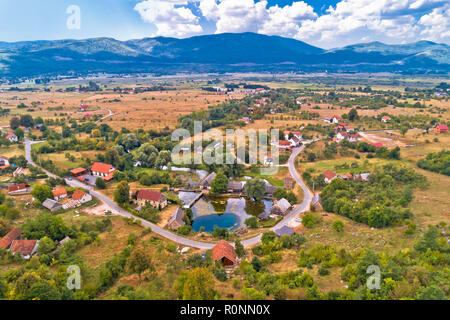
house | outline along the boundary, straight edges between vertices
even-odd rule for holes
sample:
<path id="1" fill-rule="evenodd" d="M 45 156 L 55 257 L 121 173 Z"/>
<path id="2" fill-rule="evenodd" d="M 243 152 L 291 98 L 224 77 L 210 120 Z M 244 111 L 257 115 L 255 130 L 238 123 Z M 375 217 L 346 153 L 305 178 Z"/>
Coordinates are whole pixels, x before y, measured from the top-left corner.
<path id="1" fill-rule="evenodd" d="M 285 140 L 281 140 L 280 142 L 279 140 L 278 147 L 280 149 L 287 150 L 291 150 L 292 148 L 292 142 L 290 141 Z"/>
<path id="2" fill-rule="evenodd" d="M 49 210 L 49 211 L 53 212 L 58 210 L 63 209 L 63 206 L 59 203 L 56 201 L 52 199 L 46 199 L 42 204 L 42 206 Z"/>
<path id="3" fill-rule="evenodd" d="M 347 140 L 350 142 L 357 142 L 359 139 L 359 134 L 357 133 L 353 134 L 351 134 L 347 136 Z"/>
<path id="4" fill-rule="evenodd" d="M 234 247 L 232 245 L 227 242 L 223 240 L 221 240 L 217 245 L 212 248 L 212 259 L 215 261 L 219 261 L 226 267 L 232 267 L 236 265 L 237 263 L 237 259 Z"/>
<path id="5" fill-rule="evenodd" d="M 313 196 L 311 203 L 311 206 L 316 210 L 321 210 L 322 208 L 320 197 L 320 195 L 321 194 L 317 193 Z"/>
<path id="6" fill-rule="evenodd" d="M 294 182 L 295 182 L 293 178 L 289 177 L 285 177 L 284 180 L 284 188 L 287 190 L 292 190 L 293 188 Z"/>
<path id="7" fill-rule="evenodd" d="M 295 132 L 288 131 L 284 131 L 284 134 L 285 140 L 291 140 L 289 139 L 295 137 L 299 140 L 303 139 L 302 138 L 302 133 L 297 131 Z"/>
<path id="8" fill-rule="evenodd" d="M 444 125 L 440 124 L 442 125 L 437 125 L 434 127 L 434 131 L 438 133 L 444 133 L 448 132 L 448 127 L 445 125 Z"/>
<path id="9" fill-rule="evenodd" d="M 336 142 L 339 142 L 345 139 L 347 139 L 348 135 L 346 132 L 338 132 L 336 136 Z"/>
<path id="10" fill-rule="evenodd" d="M 291 205 L 286 199 L 282 198 L 275 203 L 270 210 L 271 215 L 272 214 L 281 215 L 285 215 L 287 212 L 291 207 Z"/>
<path id="11" fill-rule="evenodd" d="M 88 110 L 88 105 L 86 105 L 82 104 L 81 106 L 80 104 L 80 111 L 84 112 Z"/>
<path id="12" fill-rule="evenodd" d="M 58 201 L 67 197 L 67 192 L 65 188 L 60 188 L 52 191 L 53 193 L 53 197 L 55 201 Z"/>
<path id="13" fill-rule="evenodd" d="M 11 245 L 11 249 L 10 249 L 13 254 L 19 254 L 25 259 L 30 259 L 36 252 L 38 248 L 39 244 L 39 240 L 14 240 Z"/>
<path id="14" fill-rule="evenodd" d="M 265 221 L 269 219 L 270 215 L 270 213 L 268 212 L 264 212 L 259 215 L 258 216 L 259 219 L 263 221 Z"/>
<path id="15" fill-rule="evenodd" d="M 228 192 L 231 193 L 241 193 L 244 189 L 243 183 L 239 181 L 235 182 L 229 182 L 228 185 Z"/>
<path id="16" fill-rule="evenodd" d="M 102 178 L 106 181 L 108 181 L 112 180 L 114 173 L 116 170 L 112 165 L 98 162 L 96 162 L 92 165 L 91 170 L 91 172 L 93 176 L 101 177 Z"/>
<path id="17" fill-rule="evenodd" d="M 238 120 L 238 121 L 243 122 L 246 124 L 249 124 L 250 122 L 250 118 L 248 117 L 244 117 L 239 119 Z"/>
<path id="18" fill-rule="evenodd" d="M 278 187 L 274 186 L 269 183 L 266 183 L 266 190 L 265 195 L 272 198 L 273 194 Z"/>
<path id="19" fill-rule="evenodd" d="M 13 185 L 8 186 L 8 194 L 11 195 L 24 193 L 28 193 L 30 191 L 29 189 L 29 185 L 22 183 L 23 184 Z"/>
<path id="20" fill-rule="evenodd" d="M 92 200 L 92 196 L 90 194 L 78 189 L 72 194 L 72 200 L 79 201 L 82 203 L 88 202 Z"/>
<path id="21" fill-rule="evenodd" d="M 285 235 L 291 236 L 291 235 L 295 234 L 295 231 L 291 228 L 287 226 L 284 226 L 280 228 L 276 230 L 275 229 L 275 233 L 279 238 Z"/>
<path id="22" fill-rule="evenodd" d="M 13 143 L 16 142 L 18 142 L 18 137 L 13 133 L 9 133 L 6 137 L 6 139 Z"/>
<path id="23" fill-rule="evenodd" d="M 327 184 L 328 184 L 337 177 L 337 174 L 336 173 L 329 170 L 327 170 L 323 172 L 324 180 Z"/>
<path id="24" fill-rule="evenodd" d="M 290 139 L 288 140 L 291 142 L 291 146 L 296 147 L 300 145 L 300 139 L 295 136 L 294 136 Z"/>
<path id="25" fill-rule="evenodd" d="M 212 181 L 213 181 L 216 176 L 216 174 L 215 172 L 211 172 L 200 184 L 200 186 L 203 190 L 210 189 Z"/>
<path id="26" fill-rule="evenodd" d="M 10 167 L 9 158 L 2 156 L 0 156 L 0 169 L 4 169 Z"/>
<path id="27" fill-rule="evenodd" d="M 83 168 L 79 167 L 81 168 L 77 168 L 70 171 L 71 175 L 74 177 L 78 177 L 88 173 L 87 170 L 88 169 Z"/>
<path id="28" fill-rule="evenodd" d="M 382 122 L 386 123 L 390 121 L 392 119 L 388 116 L 384 116 L 381 118 L 381 122 Z"/>
<path id="29" fill-rule="evenodd" d="M 0 248 L 7 249 L 10 247 L 13 241 L 18 240 L 21 238 L 22 233 L 23 233 L 21 229 L 18 228 L 14 228 L 8 233 L 0 240 Z"/>
<path id="30" fill-rule="evenodd" d="M 264 165 L 269 166 L 273 166 L 273 158 L 270 154 L 265 156 L 264 157 Z"/>
<path id="31" fill-rule="evenodd" d="M 363 173 L 359 174 L 355 174 L 353 177 L 354 180 L 366 182 L 370 180 L 369 179 L 370 173 Z"/>
<path id="32" fill-rule="evenodd" d="M 170 218 L 168 224 L 169 229 L 174 230 L 179 230 L 177 229 L 185 225 L 185 223 L 183 219 L 185 214 L 183 210 L 181 208 L 177 208 Z"/>
<path id="33" fill-rule="evenodd" d="M 334 116 L 330 118 L 331 122 L 329 123 L 334 124 L 338 124 L 342 119 L 342 117 L 338 116 Z"/>
<path id="34" fill-rule="evenodd" d="M 136 203 L 140 206 L 143 207 L 148 204 L 156 208 L 160 208 L 162 209 L 166 207 L 167 205 L 167 199 L 165 195 L 158 191 L 146 190 L 145 189 L 137 191 L 136 199 Z"/>

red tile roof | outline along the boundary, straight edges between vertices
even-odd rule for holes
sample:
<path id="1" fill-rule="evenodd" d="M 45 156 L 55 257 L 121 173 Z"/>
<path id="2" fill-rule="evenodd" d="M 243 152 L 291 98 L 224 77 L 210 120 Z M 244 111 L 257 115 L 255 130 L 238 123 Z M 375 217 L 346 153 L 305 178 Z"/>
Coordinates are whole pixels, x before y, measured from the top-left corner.
<path id="1" fill-rule="evenodd" d="M 19 253 L 22 255 L 31 255 L 38 241 L 39 240 L 14 240 L 11 247 L 11 251 L 15 253 Z"/>
<path id="2" fill-rule="evenodd" d="M 61 188 L 59 189 L 53 190 L 53 196 L 56 197 L 66 194 L 67 194 L 67 192 L 65 188 Z"/>
<path id="3" fill-rule="evenodd" d="M 12 241 L 19 239 L 22 234 L 22 230 L 18 229 L 19 228 L 14 228 L 0 240 L 0 247 L 5 249 L 9 247 L 11 245 Z"/>
<path id="4" fill-rule="evenodd" d="M 448 130 L 448 127 L 445 125 L 437 125 L 436 128 L 440 130 Z"/>
<path id="5" fill-rule="evenodd" d="M 283 141 L 279 141 L 279 145 L 284 146 L 290 146 L 291 144 L 291 142 L 289 141 L 281 140 Z"/>
<path id="6" fill-rule="evenodd" d="M 212 248 L 212 257 L 214 261 L 220 260 L 225 257 L 226 258 L 230 260 L 235 265 L 237 261 L 235 252 L 234 247 L 227 242 L 223 240 L 221 240 L 217 245 Z"/>
<path id="7" fill-rule="evenodd" d="M 160 201 L 162 197 L 162 193 L 157 191 L 147 190 L 139 190 L 137 195 L 137 199 L 139 199 L 151 201 L 155 201 L 159 202 Z"/>
<path id="8" fill-rule="evenodd" d="M 336 177 L 337 174 L 336 173 L 329 170 L 327 170 L 323 172 L 323 174 L 325 177 L 326 178 L 329 180 L 335 177 Z"/>
<path id="9" fill-rule="evenodd" d="M 100 173 L 109 174 L 113 167 L 112 165 L 98 162 L 96 162 L 92 165 L 91 170 L 91 171 L 100 172 Z"/>
<path id="10" fill-rule="evenodd" d="M 78 189 L 78 190 L 75 191 L 72 195 L 72 199 L 74 200 L 78 200 L 82 199 L 85 194 L 86 193 L 82 191 Z"/>
<path id="11" fill-rule="evenodd" d="M 81 168 L 77 168 L 70 171 L 72 175 L 73 174 L 76 175 L 76 174 L 80 174 L 86 171 L 86 170 L 87 169 L 83 168 L 79 167 Z"/>
<path id="12" fill-rule="evenodd" d="M 8 191 L 11 192 L 22 190 L 26 189 L 27 187 L 27 185 L 25 184 L 20 184 L 16 185 L 13 185 L 8 187 Z"/>
<path id="13" fill-rule="evenodd" d="M 381 147 L 383 147 L 383 144 L 381 143 L 372 143 L 372 145 L 378 148 Z"/>

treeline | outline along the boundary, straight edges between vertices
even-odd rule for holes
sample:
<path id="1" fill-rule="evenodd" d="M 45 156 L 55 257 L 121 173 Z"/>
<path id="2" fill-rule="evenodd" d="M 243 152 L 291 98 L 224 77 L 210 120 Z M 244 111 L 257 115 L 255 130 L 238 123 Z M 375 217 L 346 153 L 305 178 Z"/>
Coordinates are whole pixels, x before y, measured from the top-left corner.
<path id="1" fill-rule="evenodd" d="M 351 181 L 347 181 L 340 179 L 335 179 L 327 186 L 323 190 L 321 194 L 323 207 L 325 211 L 337 213 L 358 222 L 377 228 L 389 226 L 400 223 L 404 220 L 412 217 L 412 214 L 407 207 L 413 199 L 413 189 L 416 187 L 426 187 L 427 183 L 426 178 L 419 174 L 415 173 L 413 169 L 393 166 L 391 163 L 384 166 L 376 168 L 371 174 L 368 182 Z"/>
<path id="2" fill-rule="evenodd" d="M 423 169 L 442 174 L 450 176 L 450 151 L 446 150 L 442 150 L 442 151 L 434 153 L 429 153 L 424 160 L 423 158 L 417 162 L 418 167 Z"/>

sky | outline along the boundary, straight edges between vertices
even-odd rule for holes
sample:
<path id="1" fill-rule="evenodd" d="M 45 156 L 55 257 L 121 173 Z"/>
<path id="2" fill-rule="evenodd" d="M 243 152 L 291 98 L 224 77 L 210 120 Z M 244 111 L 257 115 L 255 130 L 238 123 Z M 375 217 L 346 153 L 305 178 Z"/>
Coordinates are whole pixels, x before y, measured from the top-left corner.
<path id="1" fill-rule="evenodd" d="M 0 40 L 9 42 L 35 40 L 76 39 L 99 37 L 110 37 L 121 40 L 160 36 L 183 38 L 198 35 L 231 32 L 250 32 L 294 38 L 326 49 L 364 42 L 379 41 L 387 43 L 406 43 L 422 40 L 427 40 L 450 44 L 450 1 L 446 0 L 305 0 L 301 1 L 283 0 L 36 0 L 0 0 Z"/>

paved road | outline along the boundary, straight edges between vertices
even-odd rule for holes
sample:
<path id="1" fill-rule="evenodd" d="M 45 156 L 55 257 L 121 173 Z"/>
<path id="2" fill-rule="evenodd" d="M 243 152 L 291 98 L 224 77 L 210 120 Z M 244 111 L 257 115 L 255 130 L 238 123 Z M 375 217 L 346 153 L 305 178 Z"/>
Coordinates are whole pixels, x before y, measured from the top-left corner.
<path id="1" fill-rule="evenodd" d="M 181 245 L 197 248 L 204 250 L 211 249 L 215 244 L 188 239 L 166 230 L 148 221 L 134 215 L 118 206 L 115 202 L 101 193 L 95 191 L 93 187 L 76 180 L 72 180 L 66 179 L 66 183 L 70 186 L 75 187 L 80 187 L 88 190 L 91 195 L 97 198 L 109 206 L 112 212 L 121 216 L 141 221 L 142 226 L 149 228 L 154 232 Z M 276 230 L 288 224 L 300 213 L 308 209 L 313 195 L 311 193 L 298 174 L 295 168 L 295 160 L 298 155 L 305 148 L 302 146 L 293 150 L 292 154 L 289 160 L 289 170 L 292 176 L 304 191 L 304 198 L 302 203 L 297 205 L 275 226 L 270 230 Z M 41 141 L 35 142 L 25 138 L 25 142 L 26 160 L 31 164 L 36 166 L 31 157 L 31 145 L 37 143 L 41 143 Z M 262 235 L 258 235 L 258 236 L 241 241 L 244 246 L 249 246 L 254 245 L 260 242 Z M 48 176 L 56 178 L 56 175 L 44 169 Z"/>

